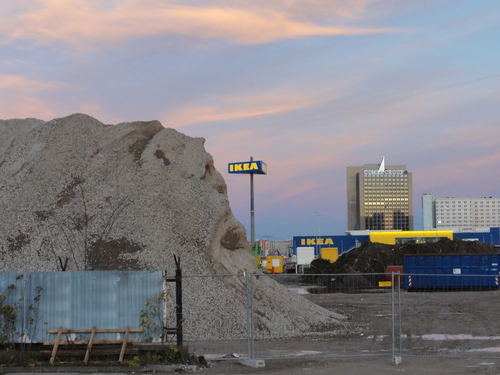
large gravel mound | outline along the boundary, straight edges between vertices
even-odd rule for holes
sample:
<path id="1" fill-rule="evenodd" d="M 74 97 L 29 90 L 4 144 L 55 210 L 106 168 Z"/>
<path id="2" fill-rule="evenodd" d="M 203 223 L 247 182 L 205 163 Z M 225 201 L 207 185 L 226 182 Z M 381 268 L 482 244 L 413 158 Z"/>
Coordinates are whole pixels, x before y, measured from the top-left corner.
<path id="1" fill-rule="evenodd" d="M 183 275 L 239 274 L 246 272 L 258 274 L 246 237 L 245 228 L 233 217 L 228 201 L 226 184 L 220 173 L 215 170 L 212 157 L 204 150 L 204 138 L 192 138 L 161 125 L 158 121 L 136 122 L 106 125 L 83 113 L 47 121 L 33 119 L 0 120 L 0 271 L 56 271 L 62 268 L 73 271 L 96 270 L 166 270 L 170 275 L 174 273 L 174 254 L 182 259 Z M 199 278 L 185 284 L 185 332 L 193 338 L 231 338 L 234 329 L 211 329 L 215 327 L 227 327 L 226 321 L 234 321 L 237 326 L 245 326 L 245 287 L 243 283 L 220 278 Z M 259 313 L 256 318 L 257 336 L 262 337 L 276 337 L 301 334 L 317 327 L 332 329 L 342 326 L 339 321 L 342 317 L 317 306 L 265 277 L 254 277 L 255 294 L 259 299 Z M 201 315 L 204 323 L 198 325 Z"/>

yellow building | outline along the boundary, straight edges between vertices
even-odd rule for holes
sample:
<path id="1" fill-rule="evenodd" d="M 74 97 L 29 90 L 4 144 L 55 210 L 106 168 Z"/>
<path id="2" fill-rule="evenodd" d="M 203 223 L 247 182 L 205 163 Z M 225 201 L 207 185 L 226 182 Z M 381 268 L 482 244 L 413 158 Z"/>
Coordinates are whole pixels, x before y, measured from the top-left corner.
<path id="1" fill-rule="evenodd" d="M 442 238 L 447 238 L 451 240 L 453 239 L 453 231 L 449 230 L 432 230 L 428 231 L 392 231 L 370 232 L 369 237 L 371 242 L 376 242 L 386 244 L 394 244 L 415 243 L 436 242 Z"/>

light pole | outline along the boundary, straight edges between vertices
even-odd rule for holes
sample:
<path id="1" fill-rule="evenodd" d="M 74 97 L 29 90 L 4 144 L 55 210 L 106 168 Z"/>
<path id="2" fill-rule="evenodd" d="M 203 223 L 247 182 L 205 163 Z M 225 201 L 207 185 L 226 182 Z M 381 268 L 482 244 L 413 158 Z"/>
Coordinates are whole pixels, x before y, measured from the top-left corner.
<path id="1" fill-rule="evenodd" d="M 316 211 L 315 210 L 316 218 L 316 225 L 317 229 L 316 242 L 317 251 L 316 252 L 319 257 L 320 254 L 320 250 L 318 241 L 321 236 L 320 223 L 320 217 L 321 215 Z"/>

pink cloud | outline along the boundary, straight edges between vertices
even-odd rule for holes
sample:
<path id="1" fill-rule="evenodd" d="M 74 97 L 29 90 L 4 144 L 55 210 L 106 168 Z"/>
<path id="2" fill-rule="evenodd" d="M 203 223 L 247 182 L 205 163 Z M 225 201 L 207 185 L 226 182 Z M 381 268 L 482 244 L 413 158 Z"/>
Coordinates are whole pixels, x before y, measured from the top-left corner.
<path id="1" fill-rule="evenodd" d="M 20 118 L 33 117 L 46 120 L 50 120 L 54 117 L 56 112 L 52 109 L 57 106 L 52 106 L 43 98 L 37 98 L 36 94 L 44 93 L 48 91 L 55 90 L 68 87 L 68 85 L 58 82 L 43 82 L 20 75 L 0 75 L 0 112 L 5 119 L 14 118 Z"/>
<path id="2" fill-rule="evenodd" d="M 228 7 L 227 2 L 219 5 L 215 2 L 204 2 L 197 6 L 180 5 L 175 1 L 147 1 L 129 0 L 115 1 L 112 7 L 104 8 L 98 1 L 80 0 L 65 1 L 53 0 L 40 0 L 25 4 L 21 11 L 6 20 L 0 32 L 5 40 L 25 39 L 44 44 L 62 42 L 71 44 L 113 42 L 122 41 L 132 38 L 163 35 L 181 35 L 201 40 L 220 39 L 246 44 L 268 43 L 289 38 L 298 38 L 316 35 L 353 35 L 394 32 L 396 30 L 384 28 L 359 28 L 340 25 L 324 26 L 315 23 L 314 18 L 319 14 L 325 17 L 326 1 L 304 3 L 281 1 L 276 3 L 268 2 L 257 5 L 250 2 L 237 2 Z M 333 7 L 328 10 L 336 18 L 349 17 L 362 10 L 370 1 L 354 1 L 347 5 L 340 1 L 335 1 Z M 291 7 L 283 6 L 291 3 Z"/>
<path id="3" fill-rule="evenodd" d="M 21 75 L 0 75 L 0 90 L 6 90 L 4 89 L 13 90 L 19 92 L 31 93 L 44 91 L 66 87 L 69 85 L 57 82 L 50 83 L 46 83 L 35 80 L 33 80 Z"/>
<path id="4" fill-rule="evenodd" d="M 223 99 L 217 106 L 206 105 L 196 106 L 185 106 L 167 115 L 164 121 L 169 126 L 177 128 L 193 124 L 213 121 L 232 120 L 265 115 L 269 115 L 286 112 L 317 105 L 333 98 L 315 99 L 304 95 L 272 93 L 262 93 L 264 94 L 252 96 L 253 95 L 235 97 Z"/>
<path id="5" fill-rule="evenodd" d="M 279 191 L 274 198 L 282 200 L 287 199 L 305 194 L 314 190 L 322 184 L 315 183 L 308 181 L 303 183 L 291 186 Z"/>
<path id="6" fill-rule="evenodd" d="M 500 152 L 496 151 L 493 152 L 485 155 L 484 154 L 479 157 L 472 158 L 466 161 L 466 165 L 472 169 L 477 168 L 483 168 L 489 166 L 490 166 L 492 171 L 493 170 L 497 168 L 497 167 L 500 163 Z M 485 169 L 481 169 L 482 172 Z"/>
<path id="7" fill-rule="evenodd" d="M 25 118 L 36 118 L 48 121 L 57 116 L 54 111 L 49 107 L 45 101 L 35 98 L 26 96 L 16 95 L 15 96 L 3 95 L 0 89 L 0 111 L 2 119 Z"/>

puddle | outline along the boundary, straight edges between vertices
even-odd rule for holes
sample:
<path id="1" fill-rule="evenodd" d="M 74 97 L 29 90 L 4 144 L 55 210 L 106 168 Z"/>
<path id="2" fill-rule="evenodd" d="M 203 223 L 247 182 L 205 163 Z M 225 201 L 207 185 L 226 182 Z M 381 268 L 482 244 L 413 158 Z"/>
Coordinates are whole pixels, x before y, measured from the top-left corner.
<path id="1" fill-rule="evenodd" d="M 467 334 L 427 334 L 420 337 L 424 340 L 444 341 L 447 340 L 500 340 L 500 336 L 475 336 Z"/>
<path id="2" fill-rule="evenodd" d="M 292 287 L 288 287 L 288 289 L 298 294 L 304 295 L 305 294 L 316 294 L 321 293 L 319 290 L 322 288 L 315 286 L 290 286 Z M 326 293 L 327 292 L 322 292 L 324 293 Z"/>
<path id="3" fill-rule="evenodd" d="M 303 356 L 318 355 L 323 354 L 323 352 L 317 351 L 300 351 L 300 352 L 292 354 L 291 355 L 291 356 L 298 357 Z"/>
<path id="4" fill-rule="evenodd" d="M 500 336 L 475 336 L 467 334 L 428 334 L 420 336 L 424 340 L 442 341 L 451 340 L 466 340 L 487 341 L 493 341 L 500 340 Z M 477 352 L 500 353 L 500 347 L 489 347 L 488 348 L 472 349 L 466 351 L 468 352 Z"/>
<path id="5" fill-rule="evenodd" d="M 489 348 L 473 349 L 467 351 L 470 352 L 500 352 L 500 347 L 491 347 Z"/>

